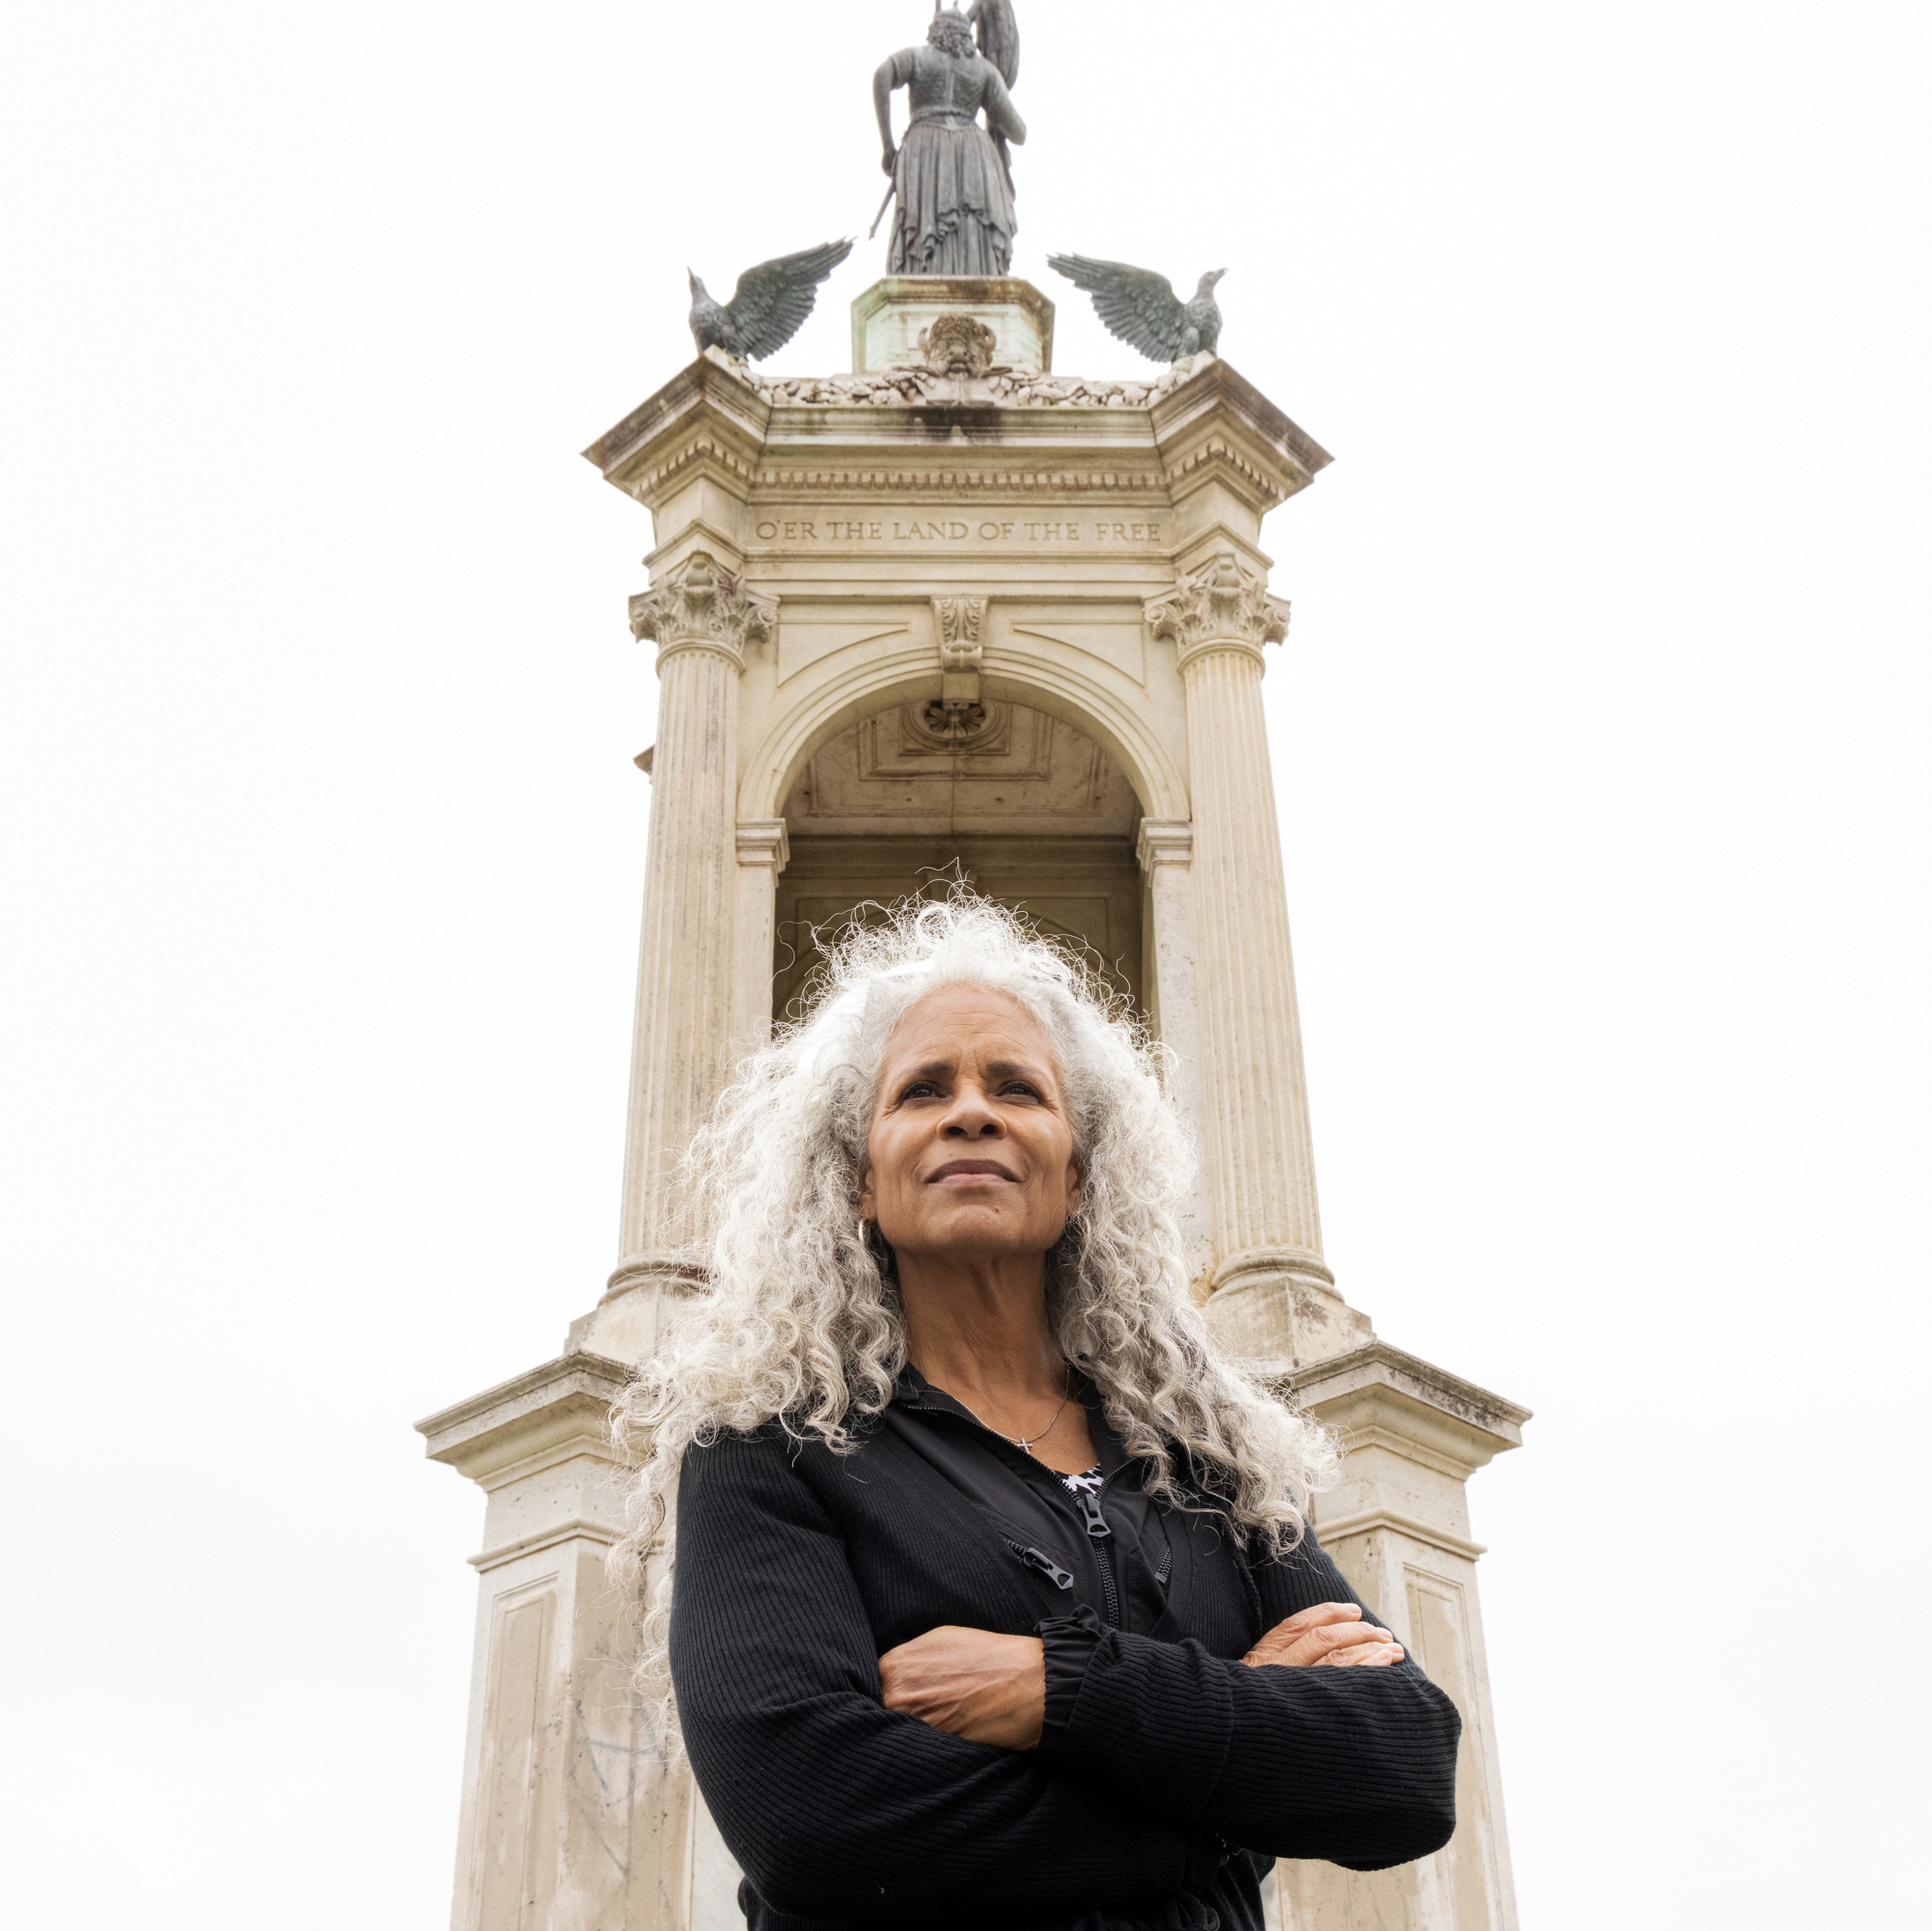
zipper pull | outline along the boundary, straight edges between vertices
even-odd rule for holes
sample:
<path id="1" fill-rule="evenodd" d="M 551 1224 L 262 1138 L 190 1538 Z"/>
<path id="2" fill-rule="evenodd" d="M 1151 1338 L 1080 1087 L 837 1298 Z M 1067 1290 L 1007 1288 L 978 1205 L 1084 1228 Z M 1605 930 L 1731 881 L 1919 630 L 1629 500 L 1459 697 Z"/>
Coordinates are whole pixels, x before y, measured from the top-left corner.
<path id="1" fill-rule="evenodd" d="M 1074 1492 L 1084 1519 L 1086 1531 L 1090 1539 L 1097 1541 L 1111 1537 L 1112 1531 L 1105 1520 L 1094 1496 L 1084 1490 Z"/>
<path id="2" fill-rule="evenodd" d="M 1015 1543 L 1010 1545 L 1024 1565 L 1044 1575 L 1060 1589 L 1070 1589 L 1074 1584 L 1074 1576 L 1059 1565 L 1048 1556 L 1037 1548 L 1022 1546 Z"/>

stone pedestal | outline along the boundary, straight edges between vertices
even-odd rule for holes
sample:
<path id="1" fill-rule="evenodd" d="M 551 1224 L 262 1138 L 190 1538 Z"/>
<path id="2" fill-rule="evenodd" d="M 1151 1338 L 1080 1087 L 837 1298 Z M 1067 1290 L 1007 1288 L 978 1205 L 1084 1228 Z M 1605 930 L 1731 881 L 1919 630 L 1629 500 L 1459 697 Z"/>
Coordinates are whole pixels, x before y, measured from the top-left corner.
<path id="1" fill-rule="evenodd" d="M 478 1482 L 487 1496 L 483 1552 L 472 1558 L 481 1586 L 452 1931 L 651 1931 L 692 1923 L 695 1812 L 688 1777 L 671 1773 L 633 1694 L 615 1593 L 604 1572 L 605 1554 L 621 1530 L 620 1484 L 608 1445 L 608 1410 L 630 1372 L 623 1363 L 574 1353 L 421 1422 L 429 1455 Z"/>
<path id="2" fill-rule="evenodd" d="M 459 1931 L 704 1931 L 737 1923 L 731 1863 L 694 1791 L 629 1703 L 601 1561 L 620 1521 L 601 1417 L 612 1395 L 701 1292 L 676 1167 L 736 1057 L 756 1046 L 809 975 L 815 928 L 953 875 L 1019 909 L 1095 964 L 1173 1050 L 1173 1090 L 1206 1155 L 1185 1234 L 1197 1291 L 1225 1345 L 1268 1364 L 1353 1436 L 1345 1489 L 1325 1500 L 1321 1528 L 1348 1571 L 1466 1709 L 1464 1830 L 1447 1854 L 1408 1873 L 1363 1883 L 1310 1865 L 1285 1874 L 1281 1894 L 1300 1927 L 1514 1925 L 1462 1480 L 1519 1425 L 1523 1414 L 1380 1345 L 1323 1261 L 1283 880 L 1259 683 L 1288 613 L 1268 592 L 1261 519 L 1311 483 L 1328 455 L 1226 362 L 1209 355 L 1121 381 L 1052 375 L 1052 304 L 1022 281 L 883 281 L 853 305 L 854 373 L 770 381 L 714 350 L 701 356 L 586 452 L 607 480 L 651 512 L 650 587 L 631 601 L 633 633 L 656 644 L 660 687 L 618 1268 L 556 1362 L 425 1423 L 432 1453 L 482 1483 L 490 1498 L 455 1923 Z"/>
<path id="3" fill-rule="evenodd" d="M 924 362 L 926 348 L 921 339 L 940 317 L 966 314 L 993 333 L 992 364 L 1035 373 L 1051 372 L 1055 309 L 1053 303 L 1030 283 L 1014 278 L 892 277 L 878 283 L 854 301 L 852 308 L 853 372 L 877 372 Z"/>
<path id="4" fill-rule="evenodd" d="M 1286 1385 L 1304 1410 L 1340 1432 L 1346 1450 L 1340 1486 L 1319 1499 L 1315 1522 L 1322 1541 L 1362 1597 L 1455 1703 L 1464 1724 L 1457 1773 L 1457 1830 L 1447 1848 L 1427 1860 L 1381 1873 L 1354 1873 L 1325 1863 L 1286 1862 L 1278 1876 L 1283 1925 L 1303 1931 L 1369 1925 L 1415 1927 L 1415 1931 L 1515 1931 L 1517 1920 L 1476 1573 L 1482 1546 L 1471 1538 L 1465 1482 L 1498 1453 L 1518 1447 L 1530 1412 L 1379 1341 L 1296 1371 Z"/>

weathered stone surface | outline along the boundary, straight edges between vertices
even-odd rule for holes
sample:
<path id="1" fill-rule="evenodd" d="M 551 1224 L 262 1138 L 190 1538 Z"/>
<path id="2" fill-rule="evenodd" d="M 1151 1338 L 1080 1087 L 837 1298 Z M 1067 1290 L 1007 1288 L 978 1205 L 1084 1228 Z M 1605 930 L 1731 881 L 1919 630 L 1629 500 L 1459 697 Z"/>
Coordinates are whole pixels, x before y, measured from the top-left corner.
<path id="1" fill-rule="evenodd" d="M 714 352 L 697 360 L 586 452 L 610 481 L 651 511 L 650 585 L 631 602 L 633 630 L 656 644 L 661 677 L 619 1268 L 558 1362 L 432 1423 L 432 1449 L 491 1490 L 493 1551 L 485 1575 L 457 1931 L 521 1921 L 697 1928 L 736 1921 L 729 1861 L 683 1777 L 653 1769 L 652 1740 L 627 1730 L 628 1830 L 590 1917 L 503 1917 L 511 1879 L 477 1877 L 513 1864 L 575 1884 L 576 1843 L 616 1843 L 614 1812 L 566 1806 L 572 1686 L 610 1667 L 588 1584 L 538 1559 L 537 1546 L 599 1549 L 614 1531 L 612 1476 L 589 1415 L 702 1292 L 676 1187 L 676 1160 L 734 1059 L 761 1039 L 810 969 L 813 927 L 947 875 L 963 876 L 1091 952 L 1174 1052 L 1173 1090 L 1207 1155 L 1186 1233 L 1197 1291 L 1226 1346 L 1270 1363 L 1288 1390 L 1353 1438 L 1343 1481 L 1319 1517 L 1345 1568 L 1457 1697 L 1469 1724 L 1467 1825 L 1448 1853 L 1399 1875 L 1358 1882 L 1308 1865 L 1284 1873 L 1282 1895 L 1296 1926 L 1514 1927 L 1463 1480 L 1517 1434 L 1524 1413 L 1387 1347 L 1337 1288 L 1323 1256 L 1282 858 L 1259 683 L 1289 612 L 1270 592 L 1260 521 L 1326 465 L 1328 455 L 1224 361 L 1201 356 L 1144 385 L 1050 377 L 1051 306 L 1021 283 L 881 284 L 854 306 L 856 376 L 764 382 Z M 552 1781 L 503 1796 L 486 1753 L 497 1724 L 507 1749 L 536 1724 Z M 931 367 L 934 322 L 951 314 L 978 322 L 1012 365 L 974 372 L 984 340 L 955 327 Z M 1011 341 L 1037 329 L 1036 369 L 1018 368 Z M 617 1749 L 618 1704 L 595 1746 Z"/>

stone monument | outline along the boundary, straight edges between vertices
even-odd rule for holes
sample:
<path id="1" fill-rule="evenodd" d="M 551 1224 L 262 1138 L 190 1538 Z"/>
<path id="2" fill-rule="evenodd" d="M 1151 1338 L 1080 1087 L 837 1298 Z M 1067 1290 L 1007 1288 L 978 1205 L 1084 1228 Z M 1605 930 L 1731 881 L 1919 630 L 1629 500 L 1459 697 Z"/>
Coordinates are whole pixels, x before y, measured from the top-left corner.
<path id="1" fill-rule="evenodd" d="M 632 634 L 654 647 L 660 691 L 649 837 L 618 1266 L 555 1358 L 420 1423 L 429 1449 L 487 1494 L 453 1924 L 455 1931 L 722 1931 L 740 1925 L 733 1865 L 689 1779 L 633 1700 L 617 1600 L 602 1564 L 622 1519 L 605 1421 L 619 1388 L 704 1283 L 693 1274 L 674 1174 L 680 1152 L 736 1059 L 767 1037 L 810 972 L 813 927 L 957 875 L 1097 955 L 1179 1058 L 1178 1092 L 1205 1154 L 1187 1231 L 1198 1297 L 1227 1347 L 1278 1363 L 1283 1393 L 1344 1433 L 1343 1481 L 1317 1504 L 1320 1536 L 1360 1591 L 1463 1712 L 1456 1835 L 1441 1854 L 1383 1874 L 1283 1863 L 1269 1909 L 1283 1927 L 1514 1931 L 1516 1920 L 1465 1487 L 1468 1476 L 1519 1440 L 1528 1412 L 1391 1346 L 1339 1292 L 1323 1255 L 1261 676 L 1290 615 L 1269 589 L 1262 519 L 1311 483 L 1330 456 L 1228 362 L 1204 351 L 1136 380 L 1072 379 L 1052 372 L 1053 304 L 1027 282 L 999 276 L 893 275 L 854 302 L 851 373 L 771 380 L 712 345 L 585 452 L 608 481 L 651 512 L 649 588 L 630 599 Z"/>

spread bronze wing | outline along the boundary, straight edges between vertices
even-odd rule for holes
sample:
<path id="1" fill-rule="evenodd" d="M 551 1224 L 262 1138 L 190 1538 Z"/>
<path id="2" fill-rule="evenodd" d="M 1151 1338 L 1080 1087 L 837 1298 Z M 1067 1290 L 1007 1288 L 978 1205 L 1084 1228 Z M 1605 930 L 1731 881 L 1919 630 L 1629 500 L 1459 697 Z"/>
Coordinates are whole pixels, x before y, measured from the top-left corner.
<path id="1" fill-rule="evenodd" d="M 975 26 L 980 52 L 998 69 L 1008 90 L 1016 84 L 1020 50 L 1019 35 L 1011 0 L 975 0 L 968 16 Z"/>
<path id="2" fill-rule="evenodd" d="M 815 247 L 766 262 L 742 273 L 726 310 L 746 345 L 746 354 L 759 360 L 770 355 L 793 337 L 814 307 L 816 288 L 849 253 L 853 245 L 850 239 Z"/>
<path id="3" fill-rule="evenodd" d="M 1186 320 L 1184 308 L 1165 276 L 1124 263 L 1076 256 L 1048 256 L 1048 264 L 1092 295 L 1095 311 L 1111 332 L 1152 359 L 1172 362 L 1179 356 Z"/>

